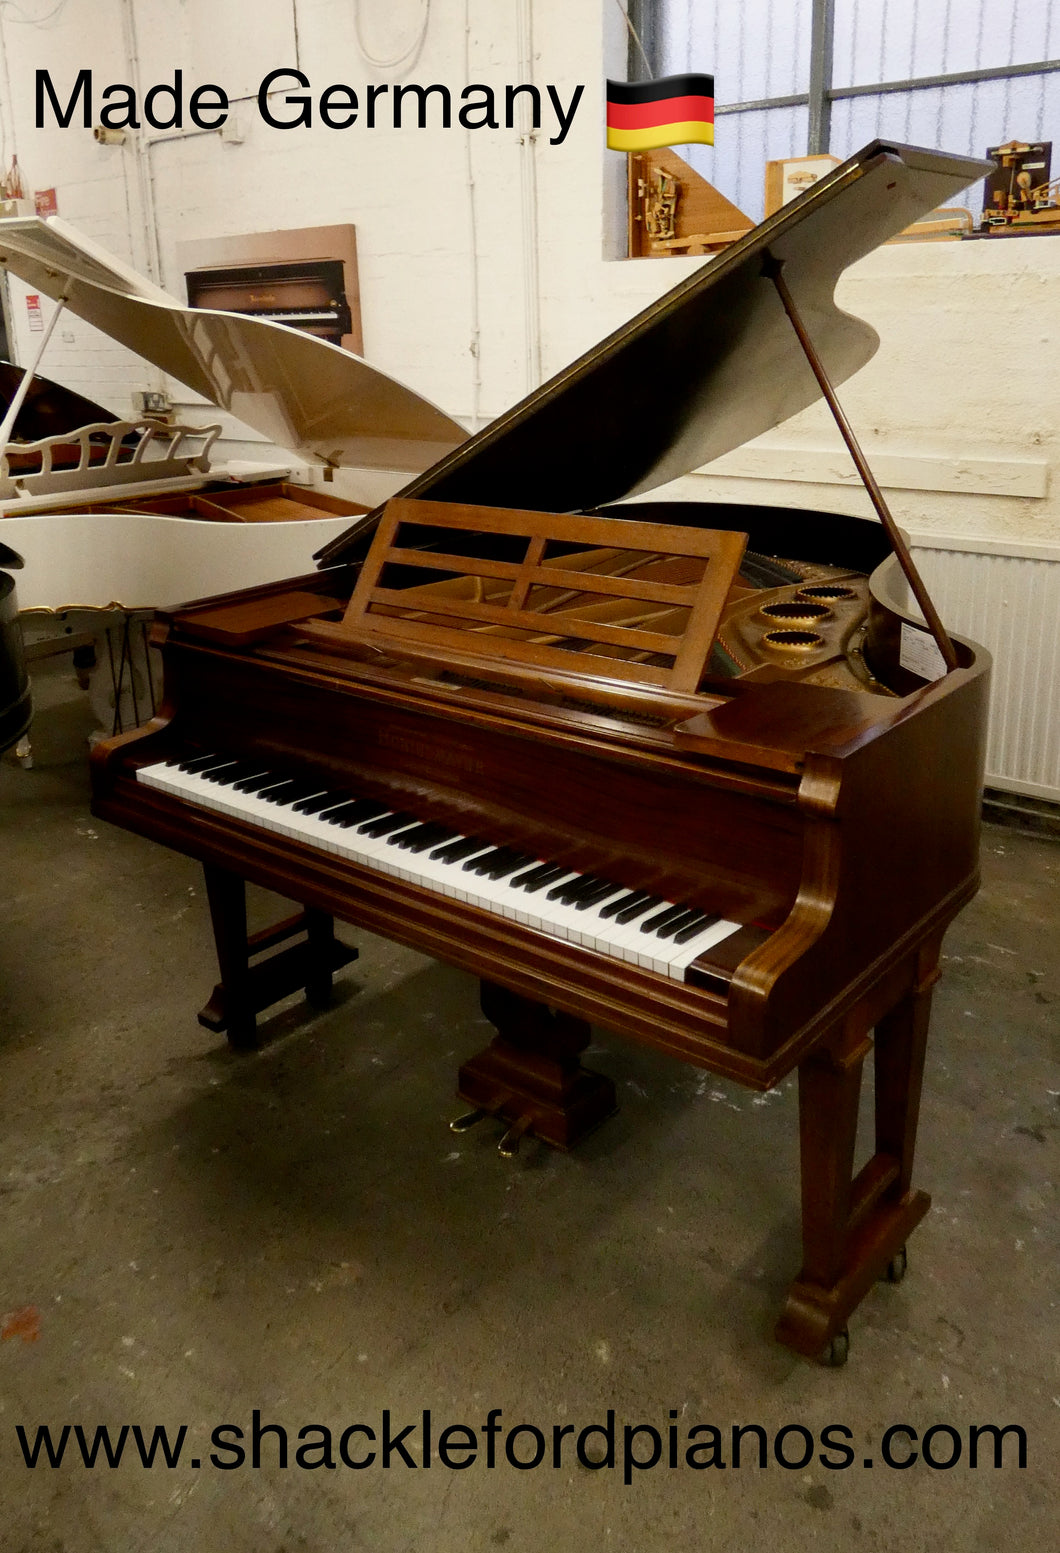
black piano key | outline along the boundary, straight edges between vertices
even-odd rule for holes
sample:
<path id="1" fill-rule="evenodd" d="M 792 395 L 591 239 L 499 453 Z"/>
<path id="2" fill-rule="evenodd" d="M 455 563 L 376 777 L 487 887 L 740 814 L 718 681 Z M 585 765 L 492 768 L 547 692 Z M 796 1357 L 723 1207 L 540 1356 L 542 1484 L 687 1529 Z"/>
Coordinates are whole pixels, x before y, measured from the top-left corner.
<path id="1" fill-rule="evenodd" d="M 552 900 L 563 898 L 568 890 L 583 882 L 586 876 L 578 874 L 572 879 L 561 879 L 559 883 L 549 890 L 546 899 Z"/>
<path id="2" fill-rule="evenodd" d="M 347 828 L 354 824 L 359 824 L 371 817 L 360 806 L 360 800 L 351 798 L 344 802 L 336 804 L 320 812 L 317 816 L 322 822 L 342 828 Z"/>
<path id="3" fill-rule="evenodd" d="M 675 936 L 674 940 L 675 944 L 683 944 L 689 942 L 702 931 L 718 922 L 720 918 L 718 914 L 703 913 L 700 919 L 680 930 Z"/>
<path id="4" fill-rule="evenodd" d="M 514 854 L 505 859 L 499 860 L 491 868 L 486 871 L 486 877 L 495 880 L 505 878 L 523 867 L 530 860 L 528 854 Z"/>
<path id="5" fill-rule="evenodd" d="M 471 872 L 484 875 L 490 872 L 495 865 L 503 865 L 508 859 L 517 855 L 512 848 L 505 846 L 498 846 L 488 852 L 464 862 L 464 869 Z"/>
<path id="6" fill-rule="evenodd" d="M 422 823 L 391 838 L 392 844 L 414 853 L 420 853 L 453 837 L 456 833 L 450 828 L 435 822 Z"/>
<path id="7" fill-rule="evenodd" d="M 238 779 L 231 784 L 234 790 L 249 793 L 254 793 L 262 787 L 276 783 L 282 779 L 281 775 L 274 771 L 258 766 L 254 771 Z"/>
<path id="8" fill-rule="evenodd" d="M 688 909 L 686 905 L 676 905 L 670 904 L 661 911 L 650 917 L 640 924 L 640 931 L 647 933 L 655 933 L 679 917 L 684 917 Z"/>
<path id="9" fill-rule="evenodd" d="M 207 773 L 208 780 L 220 779 L 220 784 L 234 788 L 237 781 L 252 780 L 259 776 L 267 778 L 267 785 L 276 785 L 288 779 L 288 774 L 276 771 L 265 772 L 259 762 L 249 761 L 239 761 L 234 771 L 226 773 Z M 255 787 L 255 791 L 261 791 Z"/>
<path id="10" fill-rule="evenodd" d="M 382 817 L 358 825 L 358 832 L 372 838 L 381 838 L 397 831 L 403 830 L 417 823 L 414 816 L 404 812 L 385 813 Z"/>
<path id="11" fill-rule="evenodd" d="M 513 887 L 526 889 L 529 893 L 533 893 L 548 884 L 552 883 L 570 871 L 566 866 L 550 862 L 538 862 L 534 867 L 524 872 L 511 881 Z"/>
<path id="12" fill-rule="evenodd" d="M 585 874 L 566 883 L 561 883 L 555 886 L 548 894 L 547 899 L 556 899 L 562 904 L 574 904 L 580 900 L 582 896 L 591 894 L 598 885 L 605 882 L 598 876 L 590 874 Z"/>
<path id="13" fill-rule="evenodd" d="M 629 891 L 601 908 L 599 915 L 603 920 L 615 916 L 628 907 L 647 902 L 651 899 L 650 893 L 645 891 Z"/>
<path id="14" fill-rule="evenodd" d="M 626 924 L 634 920 L 645 912 L 652 909 L 657 905 L 661 903 L 663 898 L 656 895 L 648 895 L 648 896 L 626 907 L 617 913 L 615 919 L 617 924 Z"/>
<path id="15" fill-rule="evenodd" d="M 488 844 L 484 839 L 476 837 L 465 837 L 441 846 L 429 854 L 431 858 L 448 864 L 456 864 L 478 852 L 482 851 Z"/>
<path id="16" fill-rule="evenodd" d="M 439 825 L 431 826 L 431 832 L 429 836 L 423 835 L 417 840 L 411 841 L 407 839 L 408 833 L 401 838 L 401 845 L 412 852 L 418 854 L 454 839 L 460 834 L 450 827 Z"/>
<path id="17" fill-rule="evenodd" d="M 285 806 L 289 806 L 297 799 L 314 795 L 320 792 L 320 785 L 303 780 L 288 779 L 273 787 L 262 790 L 261 796 L 271 803 L 281 803 Z"/>
<path id="18" fill-rule="evenodd" d="M 282 795 L 290 788 L 302 789 L 302 785 L 283 775 L 274 774 L 270 781 L 255 790 L 255 795 L 269 802 L 276 802 L 278 794 Z"/>
<path id="19" fill-rule="evenodd" d="M 679 916 L 671 919 L 669 923 L 657 930 L 657 936 L 663 939 L 674 937 L 678 931 L 682 930 L 701 918 L 704 914 L 699 909 L 685 907 Z"/>
<path id="20" fill-rule="evenodd" d="M 347 802 L 338 806 L 324 811 L 317 816 L 323 822 L 336 828 L 350 828 L 354 826 L 358 826 L 373 816 L 361 807 L 361 801 L 357 799 L 352 799 Z"/>
<path id="21" fill-rule="evenodd" d="M 178 763 L 178 769 L 183 772 L 192 774 L 197 773 L 213 765 L 219 764 L 226 758 L 214 753 L 210 753 L 186 759 Z"/>
<path id="22" fill-rule="evenodd" d="M 310 798 L 298 801 L 292 806 L 294 811 L 308 815 L 318 814 L 345 803 L 352 801 L 352 795 L 339 791 L 332 791 L 319 793 Z"/>
<path id="23" fill-rule="evenodd" d="M 382 817 L 389 812 L 386 805 L 377 801 L 361 798 L 351 798 L 348 802 L 335 809 L 327 809 L 323 811 L 320 818 L 341 828 L 349 828 L 355 825 L 359 826 L 369 820 Z"/>
<path id="24" fill-rule="evenodd" d="M 576 910 L 586 910 L 594 906 L 620 891 L 622 887 L 615 884 L 611 881 L 603 881 L 594 889 L 581 895 L 575 902 Z"/>
<path id="25" fill-rule="evenodd" d="M 203 780 L 223 786 L 229 786 L 239 777 L 251 774 L 252 768 L 245 762 L 233 760 L 226 763 L 203 770 L 199 774 Z"/>
<path id="26" fill-rule="evenodd" d="M 400 841 L 396 836 L 391 838 L 390 844 L 404 846 L 409 839 L 419 839 L 424 832 L 434 829 L 432 822 L 419 821 L 410 828 L 401 833 Z"/>
<path id="27" fill-rule="evenodd" d="M 358 823 L 390 813 L 386 805 L 381 804 L 377 806 L 365 807 L 366 801 L 353 794 L 340 792 L 331 795 L 328 803 L 317 811 L 319 819 L 330 823 L 332 819 L 341 815 L 343 824 L 347 818 L 351 818 L 356 807 Z"/>

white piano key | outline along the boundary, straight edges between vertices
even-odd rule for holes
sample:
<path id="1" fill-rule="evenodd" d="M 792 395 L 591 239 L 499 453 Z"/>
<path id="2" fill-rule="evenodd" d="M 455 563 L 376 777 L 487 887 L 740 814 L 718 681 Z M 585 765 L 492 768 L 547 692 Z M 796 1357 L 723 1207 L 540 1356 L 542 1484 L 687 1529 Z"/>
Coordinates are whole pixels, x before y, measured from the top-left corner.
<path id="1" fill-rule="evenodd" d="M 700 932 L 683 945 L 644 931 L 644 923 L 666 908 L 661 900 L 628 924 L 599 914 L 629 888 L 619 885 L 586 909 L 549 898 L 550 891 L 576 882 L 581 874 L 572 869 L 531 893 L 511 882 L 537 865 L 528 860 L 503 878 L 492 879 L 463 866 L 495 850 L 500 843 L 483 840 L 476 852 L 454 862 L 432 857 L 433 850 L 471 838 L 457 835 L 417 853 L 397 845 L 399 835 L 419 822 L 411 814 L 406 825 L 384 836 L 368 836 L 357 824 L 342 826 L 314 814 L 304 814 L 295 805 L 303 800 L 273 801 L 209 778 L 207 773 L 181 771 L 177 762 L 161 762 L 138 770 L 138 779 L 148 786 L 366 867 L 387 876 L 411 882 L 443 896 L 488 911 L 517 924 L 605 955 L 680 980 L 699 955 L 737 930 L 740 924 L 723 920 L 705 923 Z M 371 823 L 389 818 L 401 810 L 375 816 Z M 337 791 L 334 808 L 346 801 Z"/>

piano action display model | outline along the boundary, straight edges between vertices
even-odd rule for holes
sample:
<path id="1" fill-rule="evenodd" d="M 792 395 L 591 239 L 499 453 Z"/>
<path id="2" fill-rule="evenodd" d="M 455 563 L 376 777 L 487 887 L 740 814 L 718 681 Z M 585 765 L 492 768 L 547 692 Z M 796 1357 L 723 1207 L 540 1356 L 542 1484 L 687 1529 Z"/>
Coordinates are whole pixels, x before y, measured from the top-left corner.
<path id="1" fill-rule="evenodd" d="M 760 1091 L 799 1071 L 803 1257 L 776 1333 L 803 1355 L 845 1358 L 848 1316 L 877 1279 L 902 1273 L 907 1239 L 930 1204 L 911 1176 L 931 996 L 945 927 L 975 892 L 987 663 L 981 649 L 946 636 L 838 406 L 832 387 L 872 356 L 874 331 L 835 308 L 833 290 L 842 269 L 981 174 L 981 163 L 874 143 L 677 287 L 324 549 L 317 574 L 198 602 L 162 617 L 165 711 L 146 728 L 95 749 L 93 812 L 204 862 L 222 979 L 204 1019 L 240 1046 L 254 1043 L 256 1013 L 292 989 L 325 999 L 336 962 L 335 916 L 474 973 L 497 1039 L 461 1068 L 459 1090 L 473 1113 L 503 1121 L 507 1153 L 528 1133 L 567 1148 L 614 1110 L 612 1082 L 580 1065 L 592 1022 Z M 614 503 L 652 490 L 784 420 L 823 393 L 833 408 L 882 521 L 728 504 Z M 244 887 L 249 879 L 303 905 L 301 916 L 248 939 Z M 875 1064 L 875 1151 L 854 1171 L 861 1067 L 872 1050 Z"/>

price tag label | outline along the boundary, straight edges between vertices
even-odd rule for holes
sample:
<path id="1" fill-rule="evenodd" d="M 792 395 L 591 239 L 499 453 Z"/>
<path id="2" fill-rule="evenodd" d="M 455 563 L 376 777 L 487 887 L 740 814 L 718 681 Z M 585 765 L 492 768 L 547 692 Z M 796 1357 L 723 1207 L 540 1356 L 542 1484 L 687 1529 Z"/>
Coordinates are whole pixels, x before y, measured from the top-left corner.
<path id="1" fill-rule="evenodd" d="M 947 671 L 946 663 L 934 638 L 926 632 L 903 622 L 901 629 L 899 660 L 901 667 L 928 681 L 934 681 L 943 677 Z"/>
<path id="2" fill-rule="evenodd" d="M 29 329 L 33 332 L 42 332 L 44 327 L 40 298 L 39 294 L 28 294 L 26 300 L 28 315 Z"/>

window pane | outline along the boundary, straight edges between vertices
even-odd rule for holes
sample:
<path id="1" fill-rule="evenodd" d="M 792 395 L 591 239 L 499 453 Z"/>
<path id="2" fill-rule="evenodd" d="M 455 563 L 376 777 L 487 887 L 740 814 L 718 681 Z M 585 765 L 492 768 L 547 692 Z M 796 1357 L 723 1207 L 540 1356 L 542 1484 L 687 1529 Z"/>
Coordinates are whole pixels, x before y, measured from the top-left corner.
<path id="1" fill-rule="evenodd" d="M 737 4 L 702 5 L 702 0 L 658 0 L 661 44 L 660 74 L 665 75 L 694 71 L 714 73 L 717 101 L 728 103 L 792 94 L 808 89 L 811 0 L 742 0 Z"/>
<path id="2" fill-rule="evenodd" d="M 834 61 L 833 86 L 845 86 L 1051 59 L 1060 43 L 1060 10 L 1048 0 L 835 0 Z"/>
<path id="3" fill-rule="evenodd" d="M 1047 75 L 952 85 L 946 87 L 837 100 L 832 111 L 832 148 L 835 155 L 847 156 L 877 136 L 938 148 L 952 153 L 985 156 L 987 148 L 1009 141 L 1016 133 L 1028 140 L 1049 139 L 1052 126 L 1060 122 L 1060 72 Z M 981 182 L 956 197 L 952 203 L 965 205 L 978 215 L 982 204 Z M 1060 173 L 1060 144 L 1054 156 L 1053 174 Z"/>

